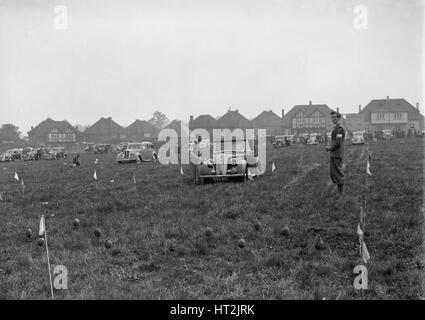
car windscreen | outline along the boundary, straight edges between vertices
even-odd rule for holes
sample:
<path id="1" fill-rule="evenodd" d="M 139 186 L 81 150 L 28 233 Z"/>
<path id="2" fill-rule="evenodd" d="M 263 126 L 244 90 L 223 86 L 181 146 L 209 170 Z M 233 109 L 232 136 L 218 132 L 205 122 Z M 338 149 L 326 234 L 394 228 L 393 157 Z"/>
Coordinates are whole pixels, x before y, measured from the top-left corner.
<path id="1" fill-rule="evenodd" d="M 128 144 L 127 149 L 135 150 L 139 150 L 142 149 L 142 144 Z"/>
<path id="2" fill-rule="evenodd" d="M 225 153 L 229 153 L 233 152 L 240 153 L 244 153 L 245 151 L 245 141 L 223 141 L 219 142 L 214 142 L 213 152 L 216 153 L 224 152 Z"/>

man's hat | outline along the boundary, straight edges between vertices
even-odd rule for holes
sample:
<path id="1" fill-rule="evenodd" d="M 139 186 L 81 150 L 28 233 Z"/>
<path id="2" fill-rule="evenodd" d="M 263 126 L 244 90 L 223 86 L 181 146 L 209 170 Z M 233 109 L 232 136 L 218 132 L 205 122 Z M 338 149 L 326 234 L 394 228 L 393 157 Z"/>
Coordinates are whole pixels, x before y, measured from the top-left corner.
<path id="1" fill-rule="evenodd" d="M 341 118 L 341 114 L 340 113 L 335 111 L 331 111 L 330 114 L 331 115 L 335 115 L 339 118 Z"/>

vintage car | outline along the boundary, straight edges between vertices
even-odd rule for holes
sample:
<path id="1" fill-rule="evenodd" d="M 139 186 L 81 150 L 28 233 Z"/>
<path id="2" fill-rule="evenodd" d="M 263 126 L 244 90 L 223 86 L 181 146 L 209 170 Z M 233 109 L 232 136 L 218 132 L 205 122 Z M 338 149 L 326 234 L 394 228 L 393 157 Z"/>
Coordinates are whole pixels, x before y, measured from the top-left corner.
<path id="1" fill-rule="evenodd" d="M 113 148 L 113 152 L 118 153 L 125 151 L 129 142 L 121 142 L 119 143 Z"/>
<path id="2" fill-rule="evenodd" d="M 26 161 L 35 160 L 36 158 L 37 150 L 35 148 L 29 147 L 25 147 L 27 148 L 23 148 L 22 157 L 23 160 Z"/>
<path id="3" fill-rule="evenodd" d="M 239 179 L 244 182 L 248 177 L 248 167 L 257 167 L 258 162 L 258 158 L 254 153 L 254 141 L 246 140 L 234 140 L 236 139 L 229 141 L 220 140 L 213 143 L 213 153 L 211 158 L 201 162 L 201 164 L 197 165 L 196 172 L 195 183 L 203 184 L 206 180 L 223 181 L 230 179 Z"/>
<path id="4" fill-rule="evenodd" d="M 393 134 L 391 130 L 385 129 L 386 130 L 382 130 L 382 138 L 385 140 L 390 140 L 394 138 Z"/>
<path id="5" fill-rule="evenodd" d="M 85 142 L 84 144 L 83 142 L 85 152 L 92 152 L 95 148 L 95 144 L 93 143 L 89 143 Z"/>
<path id="6" fill-rule="evenodd" d="M 103 154 L 108 153 L 111 147 L 109 144 L 100 144 L 95 147 L 94 148 L 94 153 L 97 154 Z"/>
<path id="7" fill-rule="evenodd" d="M 118 154 L 115 160 L 120 164 L 128 162 L 134 162 L 151 161 L 155 161 L 157 158 L 157 154 L 154 148 L 153 143 L 149 142 L 135 142 L 131 143 L 128 143 L 127 148 L 123 151 Z"/>
<path id="8" fill-rule="evenodd" d="M 22 149 L 9 149 L 11 150 L 7 150 L 1 157 L 1 161 L 3 162 L 6 162 L 18 160 L 22 160 Z"/>
<path id="9" fill-rule="evenodd" d="M 307 139 L 307 144 L 310 145 L 317 145 L 318 143 L 318 134 L 316 133 L 311 133 L 309 136 L 308 141 Z"/>
<path id="10" fill-rule="evenodd" d="M 56 157 L 56 153 L 51 151 L 51 149 L 45 148 L 46 149 L 42 150 L 43 154 L 42 155 L 42 159 L 45 160 L 54 160 L 58 159 Z"/>
<path id="11" fill-rule="evenodd" d="M 63 147 L 54 147 L 50 149 L 50 152 L 54 158 L 58 159 L 62 158 L 65 159 L 67 158 L 67 154 L 65 148 Z"/>
<path id="12" fill-rule="evenodd" d="M 276 134 L 275 139 L 273 142 L 273 147 L 275 148 L 279 147 L 283 147 L 286 146 L 285 140 L 285 136 L 283 135 L 277 135 Z"/>
<path id="13" fill-rule="evenodd" d="M 353 135 L 351 143 L 354 145 L 360 144 L 364 144 L 365 138 L 364 140 L 364 135 L 363 131 L 356 131 L 352 133 L 354 134 Z"/>

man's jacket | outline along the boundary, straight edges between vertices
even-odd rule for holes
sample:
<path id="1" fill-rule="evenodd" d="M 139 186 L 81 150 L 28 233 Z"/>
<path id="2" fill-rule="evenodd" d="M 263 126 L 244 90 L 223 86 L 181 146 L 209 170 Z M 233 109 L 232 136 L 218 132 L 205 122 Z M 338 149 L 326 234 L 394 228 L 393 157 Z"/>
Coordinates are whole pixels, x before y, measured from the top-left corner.
<path id="1" fill-rule="evenodd" d="M 337 123 L 334 128 L 331 135 L 330 152 L 330 157 L 333 158 L 343 158 L 344 152 L 345 134 L 345 130 L 341 124 Z"/>

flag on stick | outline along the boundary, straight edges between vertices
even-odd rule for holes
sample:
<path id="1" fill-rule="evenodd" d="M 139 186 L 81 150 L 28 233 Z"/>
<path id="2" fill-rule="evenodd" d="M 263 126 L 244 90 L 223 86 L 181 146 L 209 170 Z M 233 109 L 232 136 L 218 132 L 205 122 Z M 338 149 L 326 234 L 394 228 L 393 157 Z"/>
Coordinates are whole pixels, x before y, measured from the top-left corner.
<path id="1" fill-rule="evenodd" d="M 96 181 L 97 179 L 97 174 L 95 169 L 93 177 Z"/>
<path id="2" fill-rule="evenodd" d="M 183 169 L 181 165 L 181 170 L 180 171 L 181 175 L 184 175 Z"/>
<path id="3" fill-rule="evenodd" d="M 22 192 L 26 191 L 25 190 L 25 186 L 24 181 L 25 180 L 21 179 Z"/>
<path id="4" fill-rule="evenodd" d="M 45 240 L 46 252 L 48 268 L 50 284 L 52 299 L 54 298 L 53 287 L 52 283 L 52 279 L 50 267 L 49 255 L 47 241 L 47 234 L 46 230 L 45 221 L 44 215 L 42 215 L 40 221 L 39 237 L 40 236 L 44 236 Z"/>
<path id="5" fill-rule="evenodd" d="M 273 161 L 272 166 L 272 171 L 273 173 L 276 169 L 276 167 Z"/>
<path id="6" fill-rule="evenodd" d="M 367 175 L 368 173 L 371 177 L 372 175 L 370 170 L 370 166 L 371 158 L 370 154 L 369 154 L 367 162 Z"/>
<path id="7" fill-rule="evenodd" d="M 370 169 L 370 164 L 368 160 L 367 162 L 367 175 L 368 173 L 371 177 L 372 175 Z"/>
<path id="8" fill-rule="evenodd" d="M 365 263 L 367 263 L 370 258 L 369 252 L 368 252 L 366 244 L 363 240 L 362 243 L 362 258 Z"/>
<path id="9" fill-rule="evenodd" d="M 40 220 L 39 229 L 39 236 L 43 236 L 45 233 L 45 220 L 44 215 L 42 215 Z"/>
<path id="10" fill-rule="evenodd" d="M 18 175 L 17 172 L 15 172 L 14 179 L 18 181 L 20 180 Z"/>

